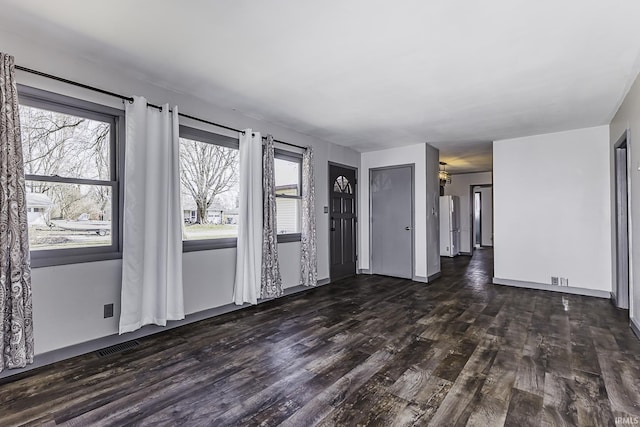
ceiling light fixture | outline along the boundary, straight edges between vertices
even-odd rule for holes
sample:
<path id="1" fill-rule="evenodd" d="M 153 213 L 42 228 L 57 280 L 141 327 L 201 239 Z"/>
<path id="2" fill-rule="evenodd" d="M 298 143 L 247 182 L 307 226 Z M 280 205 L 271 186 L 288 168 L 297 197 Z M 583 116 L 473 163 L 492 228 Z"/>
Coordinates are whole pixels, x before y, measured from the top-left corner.
<path id="1" fill-rule="evenodd" d="M 441 166 L 439 170 L 439 176 L 440 186 L 443 186 L 451 183 L 451 179 L 450 174 L 446 171 L 446 167 L 447 163 L 440 161 L 442 162 L 439 162 L 440 166 Z"/>

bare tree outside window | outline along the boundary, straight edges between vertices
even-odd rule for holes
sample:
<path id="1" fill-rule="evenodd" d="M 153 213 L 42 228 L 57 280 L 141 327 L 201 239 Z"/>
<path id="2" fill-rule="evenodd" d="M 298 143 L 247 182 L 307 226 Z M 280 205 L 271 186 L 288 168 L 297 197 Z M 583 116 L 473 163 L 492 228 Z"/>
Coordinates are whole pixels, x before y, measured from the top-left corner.
<path id="1" fill-rule="evenodd" d="M 180 155 L 181 179 L 184 220 L 186 225 L 185 236 L 186 240 L 220 238 L 237 236 L 237 210 L 239 159 L 239 150 L 210 143 L 180 137 Z"/>
<path id="2" fill-rule="evenodd" d="M 31 209 L 29 215 L 30 244 L 33 250 L 109 245 L 111 241 L 112 192 L 110 185 L 88 185 L 86 181 L 111 181 L 110 156 L 111 124 L 86 118 L 24 105 L 20 105 L 21 128 L 27 189 L 27 206 Z M 63 178 L 66 182 L 55 182 Z M 85 181 L 75 183 L 74 179 Z M 54 179 L 48 182 L 47 177 Z"/>
<path id="3" fill-rule="evenodd" d="M 110 175 L 109 166 L 109 138 L 110 128 L 109 124 L 93 120 L 27 106 L 20 106 L 21 127 L 25 168 L 25 173 L 31 175 L 56 176 L 76 178 L 108 180 Z"/>

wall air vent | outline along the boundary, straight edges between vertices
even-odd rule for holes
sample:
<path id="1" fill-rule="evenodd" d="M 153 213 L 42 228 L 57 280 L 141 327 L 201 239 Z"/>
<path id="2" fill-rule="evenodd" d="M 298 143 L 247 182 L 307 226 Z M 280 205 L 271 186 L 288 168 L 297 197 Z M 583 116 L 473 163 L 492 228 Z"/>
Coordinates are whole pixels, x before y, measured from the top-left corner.
<path id="1" fill-rule="evenodd" d="M 119 353 L 136 348 L 141 344 L 138 340 L 133 340 L 102 349 L 97 351 L 96 354 L 100 357 L 105 357 L 114 354 Z"/>

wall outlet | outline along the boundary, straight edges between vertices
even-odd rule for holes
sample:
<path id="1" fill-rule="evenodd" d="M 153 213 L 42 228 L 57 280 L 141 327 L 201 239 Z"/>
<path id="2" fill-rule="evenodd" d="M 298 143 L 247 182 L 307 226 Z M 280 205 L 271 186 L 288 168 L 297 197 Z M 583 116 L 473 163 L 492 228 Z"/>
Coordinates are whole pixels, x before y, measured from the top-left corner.
<path id="1" fill-rule="evenodd" d="M 112 303 L 108 304 L 105 304 L 104 307 L 104 318 L 110 318 L 114 316 L 114 304 Z"/>
<path id="2" fill-rule="evenodd" d="M 551 285 L 557 286 L 559 285 L 558 278 L 559 277 L 553 276 L 551 278 Z"/>

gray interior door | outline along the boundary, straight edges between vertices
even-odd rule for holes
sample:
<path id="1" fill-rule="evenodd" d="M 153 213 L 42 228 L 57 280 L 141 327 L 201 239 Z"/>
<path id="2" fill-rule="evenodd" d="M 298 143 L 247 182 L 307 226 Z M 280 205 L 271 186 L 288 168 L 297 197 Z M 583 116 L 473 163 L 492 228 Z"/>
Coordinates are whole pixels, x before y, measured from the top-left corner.
<path id="1" fill-rule="evenodd" d="M 370 245 L 372 273 L 377 274 L 411 279 L 413 274 L 413 166 L 398 166 L 370 170 L 370 222 L 371 238 Z"/>
<path id="2" fill-rule="evenodd" d="M 356 170 L 333 165 L 329 165 L 329 174 L 330 214 L 330 278 L 333 280 L 356 275 L 356 224 L 357 220 L 356 197 Z"/>

